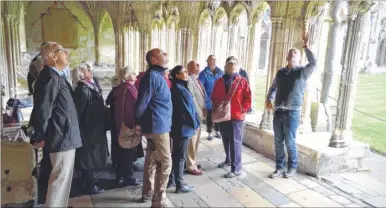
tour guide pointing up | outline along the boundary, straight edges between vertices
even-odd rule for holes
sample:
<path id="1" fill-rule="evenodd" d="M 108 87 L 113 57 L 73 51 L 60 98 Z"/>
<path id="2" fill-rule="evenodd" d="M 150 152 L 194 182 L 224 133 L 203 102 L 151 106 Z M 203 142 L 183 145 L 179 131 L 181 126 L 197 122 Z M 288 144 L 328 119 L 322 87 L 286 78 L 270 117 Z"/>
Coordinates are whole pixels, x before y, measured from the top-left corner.
<path id="1" fill-rule="evenodd" d="M 269 90 L 266 102 L 267 109 L 272 109 L 272 101 L 275 96 L 274 118 L 273 123 L 276 159 L 276 169 L 270 176 L 271 178 L 275 178 L 283 176 L 287 178 L 294 176 L 296 172 L 297 164 L 296 132 L 298 127 L 303 100 L 304 90 L 308 78 L 310 77 L 314 70 L 316 65 L 316 60 L 312 52 L 308 47 L 308 43 L 310 38 L 309 34 L 304 34 L 302 38 L 301 38 L 307 59 L 309 63 L 305 66 L 299 66 L 300 56 L 300 51 L 297 49 L 290 49 L 287 56 L 287 66 L 278 71 Z M 288 155 L 288 169 L 285 173 L 285 163 L 284 140 L 286 144 Z"/>

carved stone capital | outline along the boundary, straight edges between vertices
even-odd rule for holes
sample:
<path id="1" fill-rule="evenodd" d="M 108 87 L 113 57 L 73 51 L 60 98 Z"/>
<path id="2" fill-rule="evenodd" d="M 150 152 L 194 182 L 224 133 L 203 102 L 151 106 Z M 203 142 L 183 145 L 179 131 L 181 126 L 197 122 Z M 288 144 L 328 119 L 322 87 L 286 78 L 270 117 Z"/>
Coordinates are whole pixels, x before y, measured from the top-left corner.
<path id="1" fill-rule="evenodd" d="M 352 19 L 353 20 L 357 17 L 359 13 L 364 13 L 368 11 L 374 3 L 371 1 L 349 1 L 348 4 L 349 5 L 348 12 L 348 19 Z"/>
<path id="2" fill-rule="evenodd" d="M 299 16 L 301 16 L 303 12 L 303 8 L 305 4 L 306 3 L 299 1 L 295 1 L 297 2 L 289 2 L 288 5 L 287 17 L 296 19 L 301 17 Z"/>

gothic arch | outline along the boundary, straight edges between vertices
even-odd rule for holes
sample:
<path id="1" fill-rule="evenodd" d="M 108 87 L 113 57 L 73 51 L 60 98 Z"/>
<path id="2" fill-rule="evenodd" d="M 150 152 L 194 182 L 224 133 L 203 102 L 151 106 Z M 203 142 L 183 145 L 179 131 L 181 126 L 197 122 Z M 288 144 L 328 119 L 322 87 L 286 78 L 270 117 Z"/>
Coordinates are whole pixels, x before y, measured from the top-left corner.
<path id="1" fill-rule="evenodd" d="M 264 18 L 264 15 L 267 14 L 267 10 L 270 17 L 270 7 L 268 3 L 267 2 L 263 2 L 257 6 L 252 10 L 250 19 L 251 19 L 252 24 L 256 24 L 257 23 Z"/>
<path id="2" fill-rule="evenodd" d="M 214 25 L 217 25 L 221 22 L 219 21 L 225 17 L 227 20 L 228 22 L 228 16 L 225 9 L 223 9 L 225 8 L 221 6 L 217 8 L 214 14 Z"/>
<path id="3" fill-rule="evenodd" d="M 231 13 L 230 12 L 230 17 L 229 21 L 230 25 L 234 25 L 238 23 L 240 15 L 244 12 L 246 13 L 247 17 L 247 23 L 250 18 L 249 17 L 249 12 L 248 10 L 243 3 L 239 2 L 233 7 Z"/>
<path id="4" fill-rule="evenodd" d="M 211 26 L 212 22 L 211 11 L 208 9 L 204 9 L 201 13 L 199 19 L 199 27 L 200 27 L 204 24 L 206 23 L 207 25 L 209 21 Z"/>

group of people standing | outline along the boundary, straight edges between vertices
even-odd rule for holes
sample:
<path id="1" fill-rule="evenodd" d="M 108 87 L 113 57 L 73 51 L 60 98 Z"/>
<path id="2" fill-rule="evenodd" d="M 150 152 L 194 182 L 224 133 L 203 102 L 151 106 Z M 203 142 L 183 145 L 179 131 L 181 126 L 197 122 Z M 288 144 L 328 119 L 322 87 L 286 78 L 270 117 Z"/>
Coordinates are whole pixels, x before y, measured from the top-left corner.
<path id="1" fill-rule="evenodd" d="M 97 79 L 93 77 L 91 64 L 83 62 L 72 71 L 72 87 L 62 71 L 68 67 L 68 54 L 59 43 L 51 42 L 41 46 L 41 55 L 44 65 L 35 83 L 34 95 L 34 106 L 30 123 L 34 130 L 34 148 L 43 148 L 52 166 L 49 177 L 46 207 L 67 207 L 75 162 L 81 171 L 86 193 L 91 194 L 100 193 L 104 190 L 95 184 L 94 171 L 104 166 L 108 156 L 108 149 L 106 131 L 111 129 L 112 137 L 112 161 L 116 169 L 116 182 L 125 186 L 142 184 L 133 175 L 134 161 L 144 153 L 141 144 L 130 149 L 120 147 L 118 140 L 123 122 L 128 128 L 139 130 L 147 140 L 141 202 L 152 201 L 152 207 L 166 207 L 166 188 L 175 187 L 177 193 L 191 192 L 195 188 L 183 181 L 184 172 L 194 175 L 203 175 L 203 167 L 195 161 L 201 134 L 202 123 L 207 123 L 208 139 L 212 140 L 212 133 L 222 139 L 226 158 L 217 167 L 231 166 L 231 171 L 224 175 L 225 179 L 241 175 L 243 124 L 245 114 L 251 110 L 251 92 L 247 75 L 235 57 L 228 57 L 223 70 L 216 66 L 216 58 L 212 54 L 207 59 L 208 65 L 201 73 L 199 64 L 194 60 L 189 62 L 186 67 L 179 65 L 169 71 L 166 67 L 168 62 L 167 53 L 158 48 L 154 48 L 146 53 L 147 71 L 136 76 L 129 67 L 122 68 L 113 80 L 113 87 L 105 103 L 102 96 L 102 90 Z M 300 52 L 296 49 L 291 49 L 287 56 L 288 66 L 279 70 L 267 97 L 267 109 L 272 109 L 272 101 L 275 96 L 274 128 L 276 157 L 276 171 L 269 176 L 275 178 L 281 176 L 290 177 L 295 174 L 297 165 L 296 148 L 295 140 L 304 88 L 308 78 L 314 70 L 316 61 L 308 46 L 309 35 L 304 35 L 302 39 L 309 63 L 306 67 L 299 66 Z M 285 172 L 285 163 L 284 140 L 288 151 L 288 170 Z M 219 111 L 224 111 L 224 118 L 219 117 Z M 109 124 L 106 114 L 113 118 Z M 106 105 L 111 107 L 106 113 Z"/>

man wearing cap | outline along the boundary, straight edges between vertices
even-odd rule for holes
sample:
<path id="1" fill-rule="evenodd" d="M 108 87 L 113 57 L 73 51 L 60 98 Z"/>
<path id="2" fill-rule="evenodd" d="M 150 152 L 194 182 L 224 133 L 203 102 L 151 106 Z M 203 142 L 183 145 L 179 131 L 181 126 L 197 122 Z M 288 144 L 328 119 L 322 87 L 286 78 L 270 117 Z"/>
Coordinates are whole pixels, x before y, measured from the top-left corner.
<path id="1" fill-rule="evenodd" d="M 142 196 L 142 203 L 152 199 L 152 207 L 163 207 L 167 206 L 166 201 L 166 189 L 172 164 L 170 148 L 170 142 L 169 133 L 171 130 L 172 104 L 170 90 L 165 80 L 164 74 L 167 64 L 167 53 L 158 48 L 155 48 L 147 52 L 146 58 L 149 68 L 139 83 L 139 89 L 136 110 L 136 123 L 141 127 L 143 135 L 147 138 L 146 154 L 144 168 Z"/>

